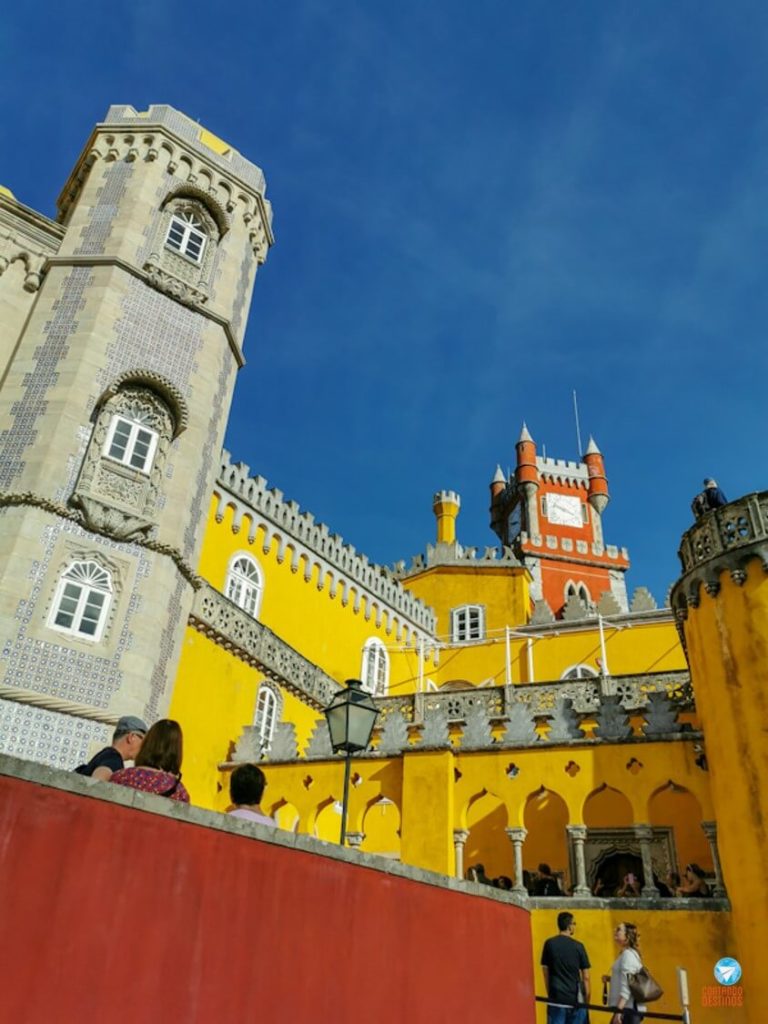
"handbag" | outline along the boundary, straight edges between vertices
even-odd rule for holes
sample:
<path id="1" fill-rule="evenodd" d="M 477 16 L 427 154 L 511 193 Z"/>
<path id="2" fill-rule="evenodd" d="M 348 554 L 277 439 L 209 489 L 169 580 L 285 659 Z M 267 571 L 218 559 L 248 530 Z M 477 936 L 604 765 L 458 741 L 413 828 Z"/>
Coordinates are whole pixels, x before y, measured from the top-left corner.
<path id="1" fill-rule="evenodd" d="M 641 1003 L 648 1003 L 658 1000 L 663 994 L 663 990 L 656 980 L 652 976 L 646 967 L 642 966 L 640 970 L 635 973 L 627 973 L 627 979 L 630 992 L 636 1004 Z"/>

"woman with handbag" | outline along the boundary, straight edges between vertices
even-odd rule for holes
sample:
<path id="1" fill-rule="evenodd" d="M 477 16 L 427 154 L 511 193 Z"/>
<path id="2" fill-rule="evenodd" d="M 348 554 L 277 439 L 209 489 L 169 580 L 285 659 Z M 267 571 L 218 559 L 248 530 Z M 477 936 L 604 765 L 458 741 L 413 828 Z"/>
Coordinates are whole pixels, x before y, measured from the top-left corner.
<path id="1" fill-rule="evenodd" d="M 608 1005 L 616 1010 L 613 1017 L 609 1019 L 611 1024 L 641 1024 L 646 1005 L 636 1003 L 630 990 L 630 976 L 634 976 L 644 968 L 639 952 L 637 926 L 625 921 L 617 926 L 614 932 L 614 939 L 619 950 L 619 954 L 612 966 L 610 976 L 603 977 L 610 982 L 608 997 Z"/>

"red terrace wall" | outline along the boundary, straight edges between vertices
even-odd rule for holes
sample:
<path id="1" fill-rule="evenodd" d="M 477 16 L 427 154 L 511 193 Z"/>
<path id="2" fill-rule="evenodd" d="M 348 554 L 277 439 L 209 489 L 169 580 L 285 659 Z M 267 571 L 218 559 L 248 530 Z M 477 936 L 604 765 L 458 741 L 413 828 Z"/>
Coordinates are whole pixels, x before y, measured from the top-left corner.
<path id="1" fill-rule="evenodd" d="M 0 1022 L 7 1024 L 102 1024 L 106 1021 L 179 1024 L 267 1021 L 271 1024 L 380 1024 L 418 1024 L 449 1020 L 534 1024 L 531 929 L 526 911 L 495 900 L 461 893 L 308 853 L 0 775 Z"/>

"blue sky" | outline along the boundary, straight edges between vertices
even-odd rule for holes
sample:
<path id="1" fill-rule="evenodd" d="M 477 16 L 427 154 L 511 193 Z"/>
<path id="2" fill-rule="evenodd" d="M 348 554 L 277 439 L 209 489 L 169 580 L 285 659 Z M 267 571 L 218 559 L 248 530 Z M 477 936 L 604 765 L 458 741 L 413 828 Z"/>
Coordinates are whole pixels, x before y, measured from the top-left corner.
<path id="1" fill-rule="evenodd" d="M 702 477 L 714 474 L 730 498 L 764 487 L 768 218 L 768 8 L 758 3 L 495 1 L 291 2 L 227 6 L 135 2 L 14 7 L 0 29 L 0 179 L 24 202 L 52 216 L 59 191 L 91 128 L 112 102 L 173 104 L 228 141 L 265 170 L 277 241 L 259 276 L 227 441 L 230 451 L 377 562 L 409 558 L 433 539 L 432 492 L 451 487 L 463 496 L 458 538 L 467 545 L 489 545 L 488 484 L 498 463 L 510 467 L 522 419 L 552 457 L 577 457 L 571 390 L 578 391 L 583 436 L 592 433 L 604 452 L 612 498 L 604 519 L 606 540 L 630 547 L 630 587 L 648 585 L 660 601 L 677 574 L 676 548 Z"/>

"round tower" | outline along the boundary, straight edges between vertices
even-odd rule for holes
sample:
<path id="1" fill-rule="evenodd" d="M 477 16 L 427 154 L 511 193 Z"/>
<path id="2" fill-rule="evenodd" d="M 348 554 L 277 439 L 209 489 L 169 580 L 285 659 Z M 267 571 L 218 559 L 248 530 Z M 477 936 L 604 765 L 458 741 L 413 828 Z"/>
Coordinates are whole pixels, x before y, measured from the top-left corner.
<path id="1" fill-rule="evenodd" d="M 506 480 L 500 465 L 497 465 L 496 471 L 490 485 L 491 505 L 490 504 L 491 524 L 491 528 L 497 533 L 499 533 L 500 525 L 503 521 L 502 497 L 506 489 Z"/>
<path id="2" fill-rule="evenodd" d="M 768 979 L 761 954 L 768 899 L 764 879 L 765 852 L 768 847 L 768 688 L 766 684 L 766 637 L 768 633 L 768 492 L 753 494 L 705 514 L 683 537 L 679 553 L 684 572 L 672 590 L 671 600 L 685 646 L 698 711 L 704 729 L 716 822 L 716 835 L 725 882 L 732 908 L 738 958 L 743 968 L 745 1020 L 762 1021 L 768 1001 Z"/>
<path id="3" fill-rule="evenodd" d="M 586 451 L 583 457 L 587 467 L 589 479 L 588 496 L 589 503 L 600 516 L 610 500 L 602 453 L 591 436 Z"/>
<path id="4" fill-rule="evenodd" d="M 517 460 L 515 476 L 516 481 L 525 498 L 526 508 L 526 522 L 530 536 L 538 536 L 540 532 L 538 514 L 537 495 L 540 484 L 536 453 L 536 446 L 524 422 L 516 447 L 516 456 Z"/>
<path id="5" fill-rule="evenodd" d="M 433 500 L 433 509 L 437 522 L 437 543 L 451 544 L 456 542 L 456 520 L 458 516 L 461 504 L 460 497 L 455 491 L 443 490 L 435 494 Z"/>

